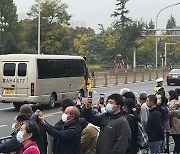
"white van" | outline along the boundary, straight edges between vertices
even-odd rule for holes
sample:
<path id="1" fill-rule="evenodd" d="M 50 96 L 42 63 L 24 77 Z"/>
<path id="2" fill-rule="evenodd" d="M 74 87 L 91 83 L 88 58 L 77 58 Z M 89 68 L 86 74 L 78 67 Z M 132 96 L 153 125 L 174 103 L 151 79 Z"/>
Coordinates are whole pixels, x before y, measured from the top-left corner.
<path id="1" fill-rule="evenodd" d="M 48 104 L 49 108 L 53 108 L 56 102 L 60 102 L 63 98 L 68 97 L 73 99 L 78 97 L 79 93 L 84 96 L 87 89 L 86 86 L 86 81 L 88 77 L 88 74 L 85 61 L 83 57 L 78 56 L 58 55 L 46 55 L 24 54 L 9 54 L 7 55 L 0 55 L 0 102 L 5 103 L 9 103 L 13 102 L 15 108 L 19 108 L 22 104 L 26 103 L 37 104 L 35 103 L 44 104 Z"/>

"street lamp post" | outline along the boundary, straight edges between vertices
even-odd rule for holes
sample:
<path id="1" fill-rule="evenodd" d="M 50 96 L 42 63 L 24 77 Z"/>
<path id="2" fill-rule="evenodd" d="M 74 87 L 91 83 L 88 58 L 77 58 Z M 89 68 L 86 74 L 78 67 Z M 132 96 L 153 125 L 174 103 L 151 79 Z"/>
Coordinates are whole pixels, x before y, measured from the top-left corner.
<path id="1" fill-rule="evenodd" d="M 165 62 L 164 63 L 166 69 L 167 63 L 167 45 L 172 45 L 170 44 L 175 45 L 178 43 L 169 43 L 165 42 L 165 56 L 164 54 L 165 58 Z"/>
<path id="2" fill-rule="evenodd" d="M 180 4 L 180 2 L 178 3 L 176 3 L 163 8 L 159 11 L 156 17 L 156 27 L 155 25 L 156 31 L 156 48 L 155 46 L 156 54 L 156 69 L 157 67 L 157 54 L 158 50 L 157 52 L 158 48 L 157 50 L 158 43 L 157 30 L 157 25 L 159 14 L 164 10 L 173 6 L 178 5 Z"/>
<path id="3" fill-rule="evenodd" d="M 9 23 L 5 22 L 5 17 L 1 15 L 1 11 L 0 14 L 0 54 L 3 54 L 1 48 L 2 50 L 1 46 L 2 48 L 2 42 L 1 44 L 2 40 L 1 42 L 2 38 L 2 32 L 6 30 L 4 28 L 9 25 L 7 24 Z"/>
<path id="4" fill-rule="evenodd" d="M 40 54 L 40 0 L 38 0 L 38 54 Z"/>

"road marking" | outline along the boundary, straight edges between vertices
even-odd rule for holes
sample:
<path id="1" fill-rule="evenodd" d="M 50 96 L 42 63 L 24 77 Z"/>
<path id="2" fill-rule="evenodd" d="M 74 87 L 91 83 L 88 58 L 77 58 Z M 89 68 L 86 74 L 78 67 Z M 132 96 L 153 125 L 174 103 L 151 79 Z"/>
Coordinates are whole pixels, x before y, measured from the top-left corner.
<path id="1" fill-rule="evenodd" d="M 6 125 L 0 125 L 0 128 L 8 126 Z"/>
<path id="2" fill-rule="evenodd" d="M 61 111 L 58 112 L 50 113 L 49 114 L 45 114 L 44 117 L 51 117 L 57 114 L 64 113 Z"/>
<path id="3" fill-rule="evenodd" d="M 57 112 L 46 114 L 43 116 L 45 117 L 48 118 L 46 117 L 51 117 L 55 115 L 63 113 L 64 112 L 60 111 L 58 112 Z M 9 125 L 0 125 L 0 128 L 7 127 Z"/>
<path id="4" fill-rule="evenodd" d="M 14 109 L 14 107 L 9 107 L 11 108 L 6 108 L 0 109 L 0 111 L 12 109 Z"/>

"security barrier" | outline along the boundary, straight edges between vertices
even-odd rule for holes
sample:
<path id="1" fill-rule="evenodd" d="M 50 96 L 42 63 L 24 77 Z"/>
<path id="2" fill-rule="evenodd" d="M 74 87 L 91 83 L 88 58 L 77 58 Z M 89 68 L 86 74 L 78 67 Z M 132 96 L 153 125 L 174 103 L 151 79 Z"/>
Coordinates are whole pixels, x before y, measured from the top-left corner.
<path id="1" fill-rule="evenodd" d="M 130 71 L 126 70 L 122 71 L 112 71 L 98 72 L 94 72 L 93 80 L 92 82 L 93 88 L 97 88 L 99 86 L 104 86 L 113 85 L 124 84 L 140 82 L 150 81 L 155 80 L 159 77 L 161 77 L 165 78 L 167 73 L 170 71 L 168 70 L 163 69 L 161 70 L 136 70 Z"/>

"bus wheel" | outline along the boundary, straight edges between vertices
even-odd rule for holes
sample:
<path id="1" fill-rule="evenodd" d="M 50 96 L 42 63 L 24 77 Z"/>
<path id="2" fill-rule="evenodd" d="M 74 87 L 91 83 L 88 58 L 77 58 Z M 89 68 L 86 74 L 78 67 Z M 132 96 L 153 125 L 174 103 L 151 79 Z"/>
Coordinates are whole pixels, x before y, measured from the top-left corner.
<path id="1" fill-rule="evenodd" d="M 49 109 L 53 109 L 55 105 L 56 99 L 55 95 L 53 93 L 50 98 L 50 103 L 49 101 L 48 107 Z"/>
<path id="2" fill-rule="evenodd" d="M 19 108 L 24 104 L 20 103 L 13 102 L 13 106 L 17 109 L 21 109 Z"/>

